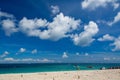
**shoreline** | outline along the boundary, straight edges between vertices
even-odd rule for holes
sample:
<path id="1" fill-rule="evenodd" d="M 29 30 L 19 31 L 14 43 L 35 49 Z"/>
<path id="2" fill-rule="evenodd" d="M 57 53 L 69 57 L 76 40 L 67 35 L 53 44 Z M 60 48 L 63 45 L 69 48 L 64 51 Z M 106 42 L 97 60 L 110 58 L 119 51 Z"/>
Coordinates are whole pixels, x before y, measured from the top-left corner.
<path id="1" fill-rule="evenodd" d="M 57 71 L 53 72 L 44 72 L 28 73 L 19 73 L 15 74 L 17 73 L 13 74 L 15 73 L 9 74 L 0 74 L 0 80 L 24 80 L 22 79 L 27 80 L 120 80 L 120 69 L 109 69 L 105 70 L 84 70 L 80 71 L 82 70 L 72 71 L 61 71 L 55 72 Z"/>
<path id="2" fill-rule="evenodd" d="M 5 74 L 9 74 L 7 75 L 12 74 L 30 74 L 43 73 L 48 73 L 61 72 L 73 72 L 86 71 L 100 71 L 98 70 L 71 70 L 69 71 L 51 71 L 39 72 L 29 72 L 17 73 L 0 73 L 0 75 Z"/>
<path id="3" fill-rule="evenodd" d="M 28 74 L 41 73 L 48 73 L 61 72 L 71 72 L 84 71 L 97 71 L 110 70 L 120 70 L 120 69 L 102 69 L 104 70 L 100 69 L 90 69 L 88 70 L 71 70 L 59 71 L 51 71 L 39 72 L 22 72 L 18 73 L 20 72 L 14 73 L 0 73 L 0 75 L 5 74 Z"/>
<path id="4" fill-rule="evenodd" d="M 51 71 L 39 72 L 28 72 L 18 73 L 20 72 L 16 73 L 0 73 L 0 75 L 5 74 L 28 74 L 41 73 L 48 73 L 61 72 L 71 72 L 84 71 L 99 71 L 101 69 L 95 69 L 91 70 L 71 70 L 59 71 Z M 105 69 L 108 70 L 113 70 L 111 69 Z"/>
<path id="5" fill-rule="evenodd" d="M 92 69 L 94 70 L 76 70 L 64 71 L 51 71 L 39 72 L 29 72 L 17 73 L 0 73 L 0 75 L 4 75 L 15 74 L 31 74 L 44 73 L 58 73 L 61 72 L 59 73 L 64 72 L 80 72 L 93 71 L 104 71 L 109 70 L 107 71 L 112 70 L 120 70 L 120 69 L 109 69 L 99 70 L 101 69 L 98 70 L 94 69 L 96 70 Z"/>

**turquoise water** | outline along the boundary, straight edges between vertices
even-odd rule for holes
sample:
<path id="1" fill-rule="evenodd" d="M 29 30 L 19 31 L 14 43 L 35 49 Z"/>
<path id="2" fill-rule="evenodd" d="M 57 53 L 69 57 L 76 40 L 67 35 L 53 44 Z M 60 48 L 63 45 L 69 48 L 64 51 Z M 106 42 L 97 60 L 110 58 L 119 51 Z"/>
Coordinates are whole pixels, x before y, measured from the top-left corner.
<path id="1" fill-rule="evenodd" d="M 40 72 L 45 72 L 60 71 L 70 71 L 77 70 L 77 66 L 78 68 L 79 66 L 80 70 L 98 70 L 104 66 L 104 67 L 109 68 L 115 66 L 120 66 L 120 63 L 114 63 L 110 64 L 106 63 L 108 64 L 94 63 L 78 63 L 80 64 L 76 63 L 78 64 L 74 63 L 58 63 L 60 64 L 56 63 L 48 63 L 44 64 L 0 64 L 0 74 L 13 73 L 25 73 Z"/>

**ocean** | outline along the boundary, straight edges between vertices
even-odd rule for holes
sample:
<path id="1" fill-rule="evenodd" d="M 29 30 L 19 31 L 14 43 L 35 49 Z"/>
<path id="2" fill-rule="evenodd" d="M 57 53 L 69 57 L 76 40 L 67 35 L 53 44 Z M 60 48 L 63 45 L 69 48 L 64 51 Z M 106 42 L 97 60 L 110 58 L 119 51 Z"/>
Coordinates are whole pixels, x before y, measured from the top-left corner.
<path id="1" fill-rule="evenodd" d="M 33 63 L 29 64 L 31 63 L 27 64 L 24 63 L 20 64 L 0 64 L 0 74 L 16 73 L 28 73 L 41 72 L 45 72 L 60 71 L 68 71 L 83 70 L 101 70 L 99 69 L 103 67 L 108 68 L 116 66 L 120 66 L 120 63 Z"/>

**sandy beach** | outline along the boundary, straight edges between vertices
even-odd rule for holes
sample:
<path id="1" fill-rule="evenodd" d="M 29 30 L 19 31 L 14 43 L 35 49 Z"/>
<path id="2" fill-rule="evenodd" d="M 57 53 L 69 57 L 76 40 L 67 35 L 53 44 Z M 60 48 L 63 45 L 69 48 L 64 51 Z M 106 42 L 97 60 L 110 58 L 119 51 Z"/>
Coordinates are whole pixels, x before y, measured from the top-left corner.
<path id="1" fill-rule="evenodd" d="M 49 72 L 33 73 L 27 73 L 11 74 L 0 74 L 0 80 L 120 80 L 120 69 L 114 69 L 112 70 L 92 70 L 86 71 L 88 70 L 84 71 L 69 71 L 53 72 Z"/>

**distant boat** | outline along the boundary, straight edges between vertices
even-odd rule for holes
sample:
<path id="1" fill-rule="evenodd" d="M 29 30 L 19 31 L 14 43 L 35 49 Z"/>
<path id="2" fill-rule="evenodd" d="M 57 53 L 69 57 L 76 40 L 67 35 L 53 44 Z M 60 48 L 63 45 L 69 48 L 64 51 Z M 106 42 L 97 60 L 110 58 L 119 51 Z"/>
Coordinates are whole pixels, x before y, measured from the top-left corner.
<path id="1" fill-rule="evenodd" d="M 93 66 L 87 66 L 87 68 L 93 68 Z"/>
<path id="2" fill-rule="evenodd" d="M 74 67 L 77 69 L 75 70 L 80 70 L 80 67 L 78 65 L 74 65 Z"/>
<path id="3" fill-rule="evenodd" d="M 107 68 L 103 67 L 99 69 L 104 70 Z"/>

